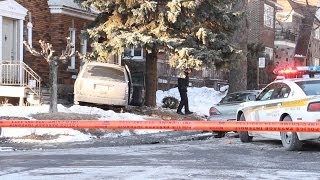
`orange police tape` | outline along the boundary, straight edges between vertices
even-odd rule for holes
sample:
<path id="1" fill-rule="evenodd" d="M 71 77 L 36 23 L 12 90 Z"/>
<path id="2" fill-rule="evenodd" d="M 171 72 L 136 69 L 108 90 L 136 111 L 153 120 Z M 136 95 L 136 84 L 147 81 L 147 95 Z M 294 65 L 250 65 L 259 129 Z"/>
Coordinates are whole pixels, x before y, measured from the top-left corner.
<path id="1" fill-rule="evenodd" d="M 67 128 L 80 129 L 84 128 L 95 129 L 111 129 L 115 130 L 146 129 L 173 130 L 197 130 L 220 131 L 271 131 L 294 132 L 320 132 L 320 122 L 253 122 L 221 121 L 181 121 L 176 120 L 164 121 L 158 120 L 136 121 L 117 121 L 95 120 L 0 120 L 0 127 L 4 127 L 35 128 Z"/>

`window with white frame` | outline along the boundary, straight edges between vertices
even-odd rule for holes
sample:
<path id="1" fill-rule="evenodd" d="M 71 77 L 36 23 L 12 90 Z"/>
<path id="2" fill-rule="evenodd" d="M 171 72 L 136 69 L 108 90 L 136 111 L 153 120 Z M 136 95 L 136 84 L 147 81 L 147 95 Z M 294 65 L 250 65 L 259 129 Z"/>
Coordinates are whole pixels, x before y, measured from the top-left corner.
<path id="1" fill-rule="evenodd" d="M 28 39 L 28 43 L 30 46 L 31 48 L 32 46 L 32 37 L 33 29 L 32 31 L 33 25 L 31 22 L 28 22 L 27 25 L 27 29 L 28 37 L 27 35 Z"/>
<path id="2" fill-rule="evenodd" d="M 273 60 L 273 48 L 267 47 L 265 47 L 265 54 L 271 59 L 269 60 Z"/>
<path id="3" fill-rule="evenodd" d="M 320 27 L 319 27 L 315 29 L 314 32 L 314 38 L 320 40 Z"/>
<path id="4" fill-rule="evenodd" d="M 134 47 L 136 48 L 125 48 L 123 55 L 124 60 L 125 59 L 129 59 L 142 60 L 143 58 L 143 48 L 139 47 Z"/>
<path id="5" fill-rule="evenodd" d="M 313 58 L 314 67 L 315 66 L 319 66 L 320 64 L 320 59 L 318 58 Z"/>
<path id="6" fill-rule="evenodd" d="M 81 34 L 80 39 L 81 40 L 80 44 L 81 48 L 80 46 L 81 54 L 86 54 L 87 52 L 87 37 L 85 35 L 86 30 L 85 32 L 85 30 L 81 30 Z"/>
<path id="7" fill-rule="evenodd" d="M 69 36 L 70 40 L 73 45 L 72 51 L 73 50 L 74 52 L 75 48 L 75 41 L 76 43 L 75 39 L 76 29 L 74 28 L 69 28 Z M 71 58 L 70 66 L 68 66 L 68 69 L 75 69 L 75 56 L 74 54 Z"/>
<path id="8" fill-rule="evenodd" d="M 274 28 L 274 8 L 272 6 L 265 4 L 264 5 L 264 25 L 271 28 Z"/>

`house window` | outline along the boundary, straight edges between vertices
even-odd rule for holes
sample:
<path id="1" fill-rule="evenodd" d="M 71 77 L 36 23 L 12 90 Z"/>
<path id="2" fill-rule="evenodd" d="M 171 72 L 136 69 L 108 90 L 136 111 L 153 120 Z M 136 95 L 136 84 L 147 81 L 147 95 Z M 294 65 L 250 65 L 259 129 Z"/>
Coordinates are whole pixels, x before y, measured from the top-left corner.
<path id="1" fill-rule="evenodd" d="M 81 51 L 81 54 L 86 54 L 87 52 L 87 37 L 84 35 L 86 31 L 82 30 L 81 29 L 81 34 L 80 38 L 81 40 L 80 44 L 81 48 L 80 47 Z"/>
<path id="2" fill-rule="evenodd" d="M 264 25 L 268 27 L 273 28 L 274 24 L 274 8 L 272 6 L 265 4 L 264 5 Z"/>
<path id="3" fill-rule="evenodd" d="M 320 40 L 320 28 L 318 27 L 314 32 L 314 38 Z"/>
<path id="4" fill-rule="evenodd" d="M 143 48 L 139 47 L 135 48 L 127 48 L 124 50 L 123 57 L 125 59 L 129 59 L 142 60 L 143 58 Z"/>
<path id="5" fill-rule="evenodd" d="M 273 48 L 267 47 L 265 47 L 265 52 L 266 56 L 270 58 L 271 61 L 273 58 Z"/>
<path id="6" fill-rule="evenodd" d="M 73 50 L 74 52 L 75 48 L 75 39 L 76 29 L 74 28 L 69 28 L 69 36 L 70 40 L 73 45 L 72 51 Z M 68 66 L 68 69 L 75 69 L 75 56 L 74 54 L 71 58 L 70 66 Z"/>
<path id="7" fill-rule="evenodd" d="M 320 64 L 320 59 L 318 58 L 313 58 L 314 64 L 314 66 L 319 66 Z"/>
<path id="8" fill-rule="evenodd" d="M 28 43 L 30 46 L 31 48 L 32 46 L 32 32 L 33 24 L 30 22 L 28 22 L 27 25 L 27 29 L 28 37 L 27 35 L 28 39 Z"/>

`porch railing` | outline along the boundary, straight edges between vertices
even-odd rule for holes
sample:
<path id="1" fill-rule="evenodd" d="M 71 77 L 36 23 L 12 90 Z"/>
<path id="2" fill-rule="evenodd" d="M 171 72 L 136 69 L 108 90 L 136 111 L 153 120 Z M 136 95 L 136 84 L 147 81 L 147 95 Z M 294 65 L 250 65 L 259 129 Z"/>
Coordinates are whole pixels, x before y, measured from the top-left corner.
<path id="1" fill-rule="evenodd" d="M 23 86 L 28 88 L 36 95 L 40 97 L 41 93 L 41 80 L 40 76 L 35 73 L 30 67 L 23 62 L 19 62 L 21 63 L 12 63 L 0 64 L 0 84 L 2 85 L 19 86 Z"/>

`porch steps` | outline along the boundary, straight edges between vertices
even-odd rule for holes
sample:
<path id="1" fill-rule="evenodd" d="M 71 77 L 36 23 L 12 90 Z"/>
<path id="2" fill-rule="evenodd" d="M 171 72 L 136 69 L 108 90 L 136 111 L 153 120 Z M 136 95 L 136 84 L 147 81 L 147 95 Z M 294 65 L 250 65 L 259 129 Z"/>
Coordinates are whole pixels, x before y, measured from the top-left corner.
<path id="1" fill-rule="evenodd" d="M 26 97 L 27 103 L 27 105 L 31 106 L 35 105 L 39 105 L 41 104 L 41 100 L 39 96 L 38 97 L 35 93 L 31 92 L 28 92 L 27 95 L 27 99 Z"/>
<path id="2" fill-rule="evenodd" d="M 43 104 L 50 104 L 50 89 L 47 87 L 43 87 L 41 91 L 42 97 L 41 99 L 42 103 Z"/>
<path id="3" fill-rule="evenodd" d="M 50 104 L 50 89 L 47 87 L 42 87 L 41 92 L 42 96 L 41 101 L 42 104 Z M 58 97 L 57 103 L 60 104 L 65 104 L 63 105 L 68 104 L 68 105 L 70 104 L 67 99 L 63 99 Z"/>

